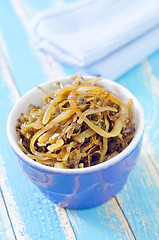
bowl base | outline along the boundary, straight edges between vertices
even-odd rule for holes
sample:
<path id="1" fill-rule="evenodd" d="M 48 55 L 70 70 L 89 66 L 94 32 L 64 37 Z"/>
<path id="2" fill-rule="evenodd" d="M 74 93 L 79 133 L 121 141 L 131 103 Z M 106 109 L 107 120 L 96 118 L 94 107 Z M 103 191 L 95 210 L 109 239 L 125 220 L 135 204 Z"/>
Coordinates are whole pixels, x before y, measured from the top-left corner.
<path id="1" fill-rule="evenodd" d="M 101 184 L 97 186 L 91 190 L 90 189 L 84 192 L 82 192 L 76 195 L 76 198 L 74 195 L 68 194 L 70 195 L 65 195 L 52 192 L 40 187 L 38 187 L 41 192 L 48 198 L 53 202 L 61 207 L 72 209 L 86 209 L 95 207 L 107 202 L 108 201 L 119 193 L 125 184 L 128 177 L 124 177 L 121 181 L 114 184 L 108 187 L 108 185 L 106 184 Z"/>

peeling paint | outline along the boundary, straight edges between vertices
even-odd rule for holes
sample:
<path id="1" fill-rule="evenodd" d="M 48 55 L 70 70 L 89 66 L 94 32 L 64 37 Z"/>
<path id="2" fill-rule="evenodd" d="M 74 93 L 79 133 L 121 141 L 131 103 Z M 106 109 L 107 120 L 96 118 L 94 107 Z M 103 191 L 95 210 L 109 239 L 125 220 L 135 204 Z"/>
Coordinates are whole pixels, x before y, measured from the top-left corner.
<path id="1" fill-rule="evenodd" d="M 159 81 L 155 75 L 154 74 L 151 66 L 149 62 L 147 61 L 149 60 L 146 60 L 142 62 L 142 66 L 144 71 L 149 77 L 150 78 L 144 78 L 146 86 L 147 84 L 148 86 L 151 90 L 152 92 L 152 96 L 153 94 L 158 97 L 159 97 Z"/>
<path id="2" fill-rule="evenodd" d="M 157 157 L 154 151 L 154 149 L 149 141 L 148 133 L 147 135 L 146 132 L 145 132 L 143 140 L 143 146 L 141 150 L 141 153 L 143 157 L 144 161 L 146 164 L 148 168 L 148 172 L 149 172 L 153 173 L 151 175 L 156 178 L 156 184 L 159 184 L 159 165 L 157 163 L 159 159 L 157 159 Z M 150 170 L 151 168 L 151 172 Z"/>
<path id="3" fill-rule="evenodd" d="M 18 101 L 19 97 L 19 94 L 16 88 L 15 89 L 15 85 L 13 81 L 12 80 L 12 76 L 10 74 L 9 70 L 6 65 L 6 63 L 4 59 L 5 58 L 0 58 L 0 63 L 2 67 L 2 68 L 3 79 L 5 79 L 5 81 L 7 84 L 10 90 L 9 100 L 10 98 L 10 100 L 13 104 Z M 12 92 L 11 90 L 12 88 Z"/>
<path id="4" fill-rule="evenodd" d="M 67 240 L 76 240 L 76 238 L 73 231 L 72 227 L 69 220 L 65 209 L 61 207 L 60 207 L 57 205 L 55 205 L 55 209 L 61 221 L 61 226 L 64 230 L 65 234 Z"/>
<path id="5" fill-rule="evenodd" d="M 11 218 L 14 229 L 14 230 L 16 234 L 17 239 L 26 240 L 30 240 L 30 237 L 27 235 L 25 225 L 23 221 L 22 220 L 21 216 L 19 212 L 18 207 L 14 199 L 13 193 L 10 187 L 6 172 L 5 167 L 5 165 L 2 157 L 0 154 L 0 167 L 1 171 L 0 178 L 1 187 L 7 203 L 7 207 L 9 211 L 10 217 Z"/>
<path id="6" fill-rule="evenodd" d="M 7 49 L 4 42 L 1 33 L 0 36 L 0 47 L 1 45 L 0 51 L 1 55 L 0 53 L 0 64 L 2 67 L 1 66 L 2 74 L 2 79 L 5 79 L 5 81 L 7 85 L 9 88 L 9 97 L 10 101 L 14 104 L 19 98 L 19 94 L 12 77 L 9 69 L 7 64 L 6 63 L 6 59 L 5 59 L 8 54 L 7 53 Z"/>
<path id="7" fill-rule="evenodd" d="M 0 234 L 1 240 L 6 240 L 15 239 L 11 225 L 9 220 L 5 206 L 5 205 L 2 198 L 1 193 L 0 194 Z"/>
<path id="8" fill-rule="evenodd" d="M 85 222 L 81 219 L 79 217 L 76 211 L 77 210 L 70 210 L 68 209 L 67 211 L 71 222 L 74 228 L 74 230 L 75 228 L 79 236 L 80 234 L 81 236 L 82 223 L 83 223 Z"/>
<path id="9" fill-rule="evenodd" d="M 98 213 L 103 223 L 104 224 L 108 225 L 108 221 L 105 220 L 108 218 L 109 218 L 109 222 L 111 230 L 112 229 L 114 229 L 114 232 L 118 232 L 117 233 L 116 239 L 124 239 L 128 240 L 135 239 L 129 227 L 124 215 L 123 214 L 115 198 L 113 198 L 106 204 L 102 205 L 102 208 L 99 208 Z"/>

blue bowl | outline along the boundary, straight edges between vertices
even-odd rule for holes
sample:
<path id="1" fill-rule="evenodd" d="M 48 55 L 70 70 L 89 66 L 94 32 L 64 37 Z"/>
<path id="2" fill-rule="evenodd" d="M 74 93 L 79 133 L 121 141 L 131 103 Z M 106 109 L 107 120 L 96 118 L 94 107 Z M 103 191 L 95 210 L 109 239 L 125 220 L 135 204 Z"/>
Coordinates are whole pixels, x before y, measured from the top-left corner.
<path id="1" fill-rule="evenodd" d="M 55 203 L 62 207 L 77 209 L 81 209 L 94 207 L 106 202 L 117 194 L 125 184 L 129 174 L 136 164 L 140 153 L 142 142 L 144 126 L 144 114 L 141 106 L 133 94 L 128 91 L 127 89 L 115 82 L 103 79 L 100 84 L 114 93 L 119 95 L 122 99 L 133 98 L 133 112 L 136 124 L 136 130 L 134 138 L 127 148 L 119 154 L 106 162 L 86 168 L 80 169 L 63 169 L 46 166 L 34 161 L 26 156 L 19 147 L 17 143 L 18 137 L 16 131 L 17 120 L 22 112 L 26 112 L 29 104 L 39 105 L 43 94 L 38 88 L 34 88 L 22 97 L 13 108 L 8 118 L 7 129 L 8 138 L 13 149 L 17 157 L 20 166 L 26 176 L 39 188 L 41 192 Z M 52 82 L 47 82 L 41 85 L 42 89 L 48 90 L 52 86 Z M 68 85 L 71 82 L 69 77 L 65 78 L 55 80 Z"/>

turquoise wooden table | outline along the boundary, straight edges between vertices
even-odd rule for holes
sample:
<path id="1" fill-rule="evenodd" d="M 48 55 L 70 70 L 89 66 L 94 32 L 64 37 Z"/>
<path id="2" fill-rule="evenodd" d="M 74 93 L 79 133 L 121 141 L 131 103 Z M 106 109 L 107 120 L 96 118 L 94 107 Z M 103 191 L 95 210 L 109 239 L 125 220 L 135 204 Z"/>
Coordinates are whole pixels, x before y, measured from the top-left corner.
<path id="1" fill-rule="evenodd" d="M 68 4 L 72 1 L 59 1 L 47 0 L 43 1 L 33 0 L 0 0 L 0 240 L 25 239 L 32 239 L 43 240 L 53 239 L 57 240 L 70 239 L 86 240 L 121 239 L 154 240 L 159 239 L 159 51 L 154 53 L 138 65 L 122 76 L 116 81 L 128 88 L 138 99 L 143 107 L 145 115 L 145 130 L 142 150 L 138 164 L 130 175 L 126 184 L 122 191 L 114 198 L 108 202 L 96 208 L 85 210 L 69 210 L 61 208 L 51 202 L 42 195 L 39 191 L 24 175 L 21 171 L 14 155 L 8 142 L 6 132 L 6 124 L 9 112 L 19 97 L 35 86 L 45 81 L 61 76 L 75 74 L 73 70 L 55 61 L 49 56 L 35 52 L 30 43 L 30 21 L 33 15 L 44 9 L 51 7 L 61 7 L 62 4 Z"/>

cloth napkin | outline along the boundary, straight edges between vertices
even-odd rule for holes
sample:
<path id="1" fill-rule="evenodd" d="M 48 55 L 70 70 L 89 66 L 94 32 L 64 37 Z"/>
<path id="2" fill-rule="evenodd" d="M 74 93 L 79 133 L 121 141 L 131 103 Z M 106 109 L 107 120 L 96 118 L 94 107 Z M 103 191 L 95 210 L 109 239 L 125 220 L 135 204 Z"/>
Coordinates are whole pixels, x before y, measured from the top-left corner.
<path id="1" fill-rule="evenodd" d="M 97 0 L 84 0 L 70 4 L 59 10 L 54 10 L 50 9 L 40 13 L 33 18 L 32 27 L 37 48 L 42 51 L 53 56 L 58 61 L 72 67 L 77 71 L 83 74 L 100 75 L 113 80 L 120 76 L 128 70 L 140 62 L 159 48 L 159 0 Z"/>

